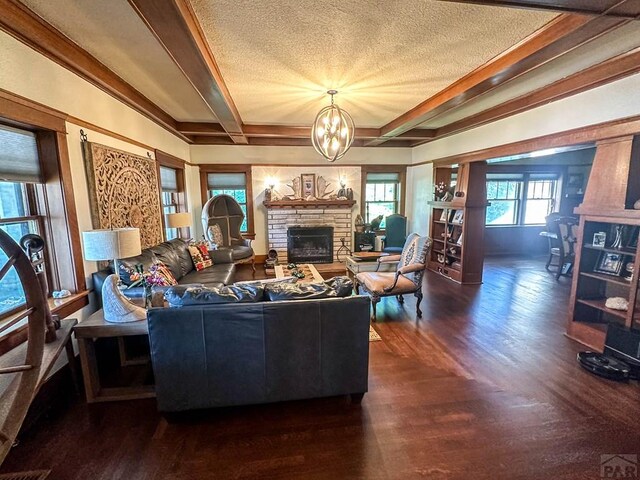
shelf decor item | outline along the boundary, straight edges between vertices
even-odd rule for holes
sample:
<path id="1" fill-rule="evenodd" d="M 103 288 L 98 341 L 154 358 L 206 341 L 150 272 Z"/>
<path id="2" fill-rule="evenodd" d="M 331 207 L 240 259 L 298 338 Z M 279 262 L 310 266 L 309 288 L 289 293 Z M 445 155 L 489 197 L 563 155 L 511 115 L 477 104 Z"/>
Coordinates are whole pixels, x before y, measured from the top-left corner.
<path id="1" fill-rule="evenodd" d="M 598 262 L 594 270 L 596 272 L 602 273 L 604 274 L 618 276 L 622 269 L 624 256 L 622 254 L 610 252 L 602 252 L 599 257 Z"/>
<path id="2" fill-rule="evenodd" d="M 611 297 L 606 299 L 605 306 L 607 308 L 614 309 L 612 310 L 627 311 L 628 309 L 628 302 L 626 298 L 620 297 Z"/>
<path id="3" fill-rule="evenodd" d="M 461 209 L 460 210 L 456 210 L 453 218 L 451 223 L 458 225 L 461 225 L 463 222 L 464 211 L 465 210 Z"/>
<path id="4" fill-rule="evenodd" d="M 596 232 L 593 237 L 593 241 L 592 243 L 593 247 L 602 248 L 604 248 L 606 243 L 606 238 L 607 236 L 605 232 Z"/>
<path id="5" fill-rule="evenodd" d="M 614 229 L 615 231 L 615 238 L 611 246 L 611 248 L 621 248 L 622 246 L 622 242 L 624 234 L 625 228 L 623 225 L 615 225 Z"/>

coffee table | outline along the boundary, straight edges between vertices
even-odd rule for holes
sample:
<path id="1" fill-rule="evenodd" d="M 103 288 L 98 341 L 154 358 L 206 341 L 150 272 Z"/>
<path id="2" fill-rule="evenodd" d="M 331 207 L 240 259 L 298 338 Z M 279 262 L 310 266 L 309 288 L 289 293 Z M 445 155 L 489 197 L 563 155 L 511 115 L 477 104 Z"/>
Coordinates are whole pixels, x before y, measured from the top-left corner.
<path id="1" fill-rule="evenodd" d="M 301 279 L 298 279 L 298 282 L 310 283 L 315 282 L 320 282 L 324 281 L 324 279 L 317 270 L 313 264 L 298 264 L 298 269 L 305 273 L 305 277 Z M 285 265 L 276 265 L 274 269 L 275 271 L 276 278 L 283 278 L 291 275 L 291 270 Z"/>
<path id="2" fill-rule="evenodd" d="M 125 358 L 122 337 L 141 335 L 148 335 L 148 325 L 146 319 L 141 321 L 124 323 L 109 323 L 104 320 L 103 310 L 101 309 L 79 323 L 73 328 L 78 344 L 86 395 L 86 399 L 88 403 L 149 398 L 155 397 L 155 389 L 153 385 L 142 385 L 123 387 L 112 387 L 106 388 L 101 386 L 94 340 L 98 338 L 118 338 L 122 364 L 138 364 L 138 361 L 130 362 Z M 145 363 L 149 362 L 148 358 Z"/>

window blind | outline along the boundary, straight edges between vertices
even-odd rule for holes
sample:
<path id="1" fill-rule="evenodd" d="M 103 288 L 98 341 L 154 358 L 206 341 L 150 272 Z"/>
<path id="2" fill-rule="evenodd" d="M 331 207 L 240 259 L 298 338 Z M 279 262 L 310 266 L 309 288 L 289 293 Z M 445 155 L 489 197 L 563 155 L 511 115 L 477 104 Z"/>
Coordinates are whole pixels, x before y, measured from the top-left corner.
<path id="1" fill-rule="evenodd" d="M 367 173 L 366 182 L 369 183 L 396 183 L 400 181 L 398 173 L 390 172 L 388 173 Z"/>
<path id="2" fill-rule="evenodd" d="M 177 173 L 175 169 L 161 166 L 160 170 L 161 188 L 163 191 L 176 192 L 178 191 L 177 178 Z"/>
<path id="3" fill-rule="evenodd" d="M 242 189 L 246 187 L 246 174 L 241 172 L 239 173 L 212 173 L 208 174 L 208 186 L 209 190 L 218 189 Z"/>
<path id="4" fill-rule="evenodd" d="M 0 181 L 16 182 L 37 183 L 41 182 L 41 175 L 39 159 L 35 133 L 2 125 L 0 125 Z"/>

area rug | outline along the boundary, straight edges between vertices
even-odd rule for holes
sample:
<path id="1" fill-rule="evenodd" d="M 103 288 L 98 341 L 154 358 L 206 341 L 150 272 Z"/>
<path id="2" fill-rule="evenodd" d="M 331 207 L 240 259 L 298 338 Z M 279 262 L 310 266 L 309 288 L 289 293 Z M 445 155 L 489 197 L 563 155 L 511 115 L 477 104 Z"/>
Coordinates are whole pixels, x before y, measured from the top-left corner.
<path id="1" fill-rule="evenodd" d="M 381 341 L 381 338 L 379 334 L 375 331 L 371 325 L 370 324 L 369 336 L 369 340 L 370 342 Z"/>

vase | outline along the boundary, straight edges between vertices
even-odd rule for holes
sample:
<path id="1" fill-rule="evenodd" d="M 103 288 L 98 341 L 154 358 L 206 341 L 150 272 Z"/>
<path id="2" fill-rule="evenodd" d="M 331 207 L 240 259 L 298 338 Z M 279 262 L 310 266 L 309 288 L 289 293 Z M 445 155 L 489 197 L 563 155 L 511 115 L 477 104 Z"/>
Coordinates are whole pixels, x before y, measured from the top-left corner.
<path id="1" fill-rule="evenodd" d="M 145 284 L 143 293 L 144 297 L 144 306 L 147 310 L 148 309 L 152 307 L 152 289 L 151 285 Z"/>

